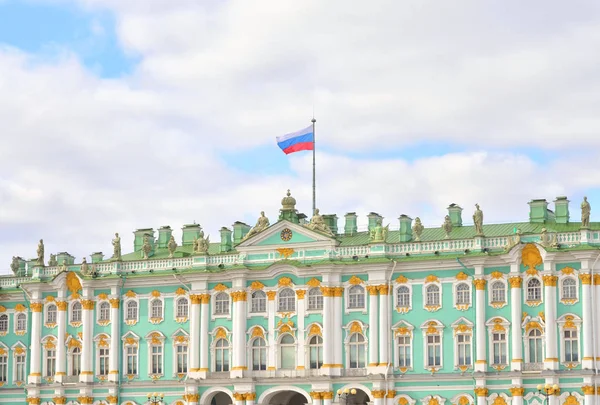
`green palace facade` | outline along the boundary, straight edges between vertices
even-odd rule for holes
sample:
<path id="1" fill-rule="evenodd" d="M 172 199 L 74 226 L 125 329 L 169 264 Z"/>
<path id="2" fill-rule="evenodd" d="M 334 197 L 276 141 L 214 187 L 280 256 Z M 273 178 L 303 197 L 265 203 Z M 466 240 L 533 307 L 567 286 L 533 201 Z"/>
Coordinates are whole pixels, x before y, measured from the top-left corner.
<path id="1" fill-rule="evenodd" d="M 388 227 L 377 213 L 368 214 L 368 230 L 358 232 L 355 212 L 340 217 L 315 213 L 310 219 L 296 210 L 296 200 L 287 192 L 276 220 L 261 214 L 253 227 L 240 222 L 220 229 L 220 241 L 209 241 L 199 224 L 183 225 L 181 240 L 175 240 L 170 227 L 136 229 L 132 253 L 122 253 L 119 234 L 114 235 L 112 256 L 96 253 L 79 261 L 65 251 L 47 256 L 41 239 L 34 259 L 12 258 L 13 276 L 0 276 L 0 404 L 83 404 L 146 405 L 148 393 L 161 392 L 166 405 L 329 405 L 333 403 L 397 405 L 593 405 L 599 400 L 597 371 L 600 360 L 600 309 L 600 275 L 594 272 L 600 253 L 600 223 L 590 223 L 590 205 L 585 199 L 577 209 L 577 222 L 571 222 L 567 197 L 557 197 L 551 208 L 546 200 L 529 201 L 529 222 L 509 224 L 484 224 L 482 209 L 476 204 L 471 225 L 462 225 L 463 208 L 451 203 L 446 218 L 428 226 L 403 214 Z"/>

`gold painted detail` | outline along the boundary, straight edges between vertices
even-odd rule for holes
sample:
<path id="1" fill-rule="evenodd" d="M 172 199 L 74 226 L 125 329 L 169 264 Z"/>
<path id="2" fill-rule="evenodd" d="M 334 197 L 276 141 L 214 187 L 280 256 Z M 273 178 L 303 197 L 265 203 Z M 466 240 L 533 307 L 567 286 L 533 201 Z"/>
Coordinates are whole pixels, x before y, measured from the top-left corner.
<path id="1" fill-rule="evenodd" d="M 16 347 L 14 350 L 14 351 L 16 355 L 20 355 L 25 354 L 25 349 L 22 347 Z"/>
<path id="2" fill-rule="evenodd" d="M 463 395 L 459 398 L 458 399 L 456 403 L 458 404 L 456 405 L 469 405 L 470 403 L 470 402 L 469 398 Z"/>
<path id="3" fill-rule="evenodd" d="M 462 281 L 468 279 L 468 275 L 465 273 L 461 271 L 456 275 L 456 279 L 460 281 Z"/>
<path id="4" fill-rule="evenodd" d="M 499 271 L 495 271 L 490 274 L 493 280 L 494 279 L 502 279 L 504 275 L 500 272 Z"/>
<path id="5" fill-rule="evenodd" d="M 296 290 L 296 294 L 299 300 L 304 299 L 305 297 L 306 290 Z"/>
<path id="6" fill-rule="evenodd" d="M 581 273 L 580 272 L 579 277 L 583 285 L 591 285 L 592 281 L 592 275 L 589 273 Z"/>
<path id="7" fill-rule="evenodd" d="M 488 389 L 484 387 L 476 387 L 474 390 L 475 393 L 477 397 L 487 397 L 488 393 Z"/>
<path id="8" fill-rule="evenodd" d="M 593 281 L 594 285 L 600 285 L 600 274 L 594 274 Z"/>
<path id="9" fill-rule="evenodd" d="M 111 307 L 112 308 L 116 308 L 117 310 L 120 306 L 120 299 L 118 298 L 112 298 L 109 300 Z"/>
<path id="10" fill-rule="evenodd" d="M 264 284 L 259 281 L 254 281 L 250 284 L 250 288 L 253 290 L 262 290 L 265 286 Z"/>
<path id="11" fill-rule="evenodd" d="M 470 308 L 470 304 L 457 304 L 456 307 L 457 310 L 464 311 L 468 310 Z"/>
<path id="12" fill-rule="evenodd" d="M 584 394 L 585 395 L 595 395 L 596 389 L 593 387 L 595 386 L 586 385 L 581 387 Z"/>
<path id="13" fill-rule="evenodd" d="M 253 338 L 258 337 L 264 338 L 264 333 L 262 329 L 260 327 L 256 326 L 252 329 L 251 337 Z"/>
<path id="14" fill-rule="evenodd" d="M 558 277 L 554 275 L 544 275 L 543 278 L 544 286 L 551 286 L 555 287 L 557 282 Z"/>
<path id="15" fill-rule="evenodd" d="M 92 310 L 94 309 L 95 301 L 87 299 L 84 299 L 80 301 L 84 310 Z"/>
<path id="16" fill-rule="evenodd" d="M 395 330 L 395 334 L 396 336 L 401 335 L 406 335 L 410 336 L 412 335 L 411 331 L 408 327 L 404 327 L 403 325 L 403 327 L 399 327 Z"/>
<path id="17" fill-rule="evenodd" d="M 524 395 L 525 389 L 524 387 L 513 387 L 508 389 L 510 391 L 512 396 L 515 397 L 521 397 Z"/>
<path id="18" fill-rule="evenodd" d="M 273 301 L 275 299 L 276 295 L 276 291 L 267 291 L 266 293 L 269 301 Z"/>
<path id="19" fill-rule="evenodd" d="M 42 312 L 43 307 L 43 303 L 39 302 L 33 302 L 35 303 L 31 303 L 31 306 L 32 312 Z"/>
<path id="20" fill-rule="evenodd" d="M 38 397 L 28 397 L 27 396 L 26 401 L 29 405 L 40 405 L 41 399 Z"/>
<path id="21" fill-rule="evenodd" d="M 242 302 L 247 300 L 247 295 L 246 291 L 239 291 L 235 292 L 232 292 L 231 294 L 233 302 L 238 302 L 242 301 Z"/>
<path id="22" fill-rule="evenodd" d="M 218 283 L 214 288 L 214 290 L 221 292 L 227 290 L 228 288 L 228 287 L 221 283 Z"/>
<path id="23" fill-rule="evenodd" d="M 528 269 L 535 269 L 536 266 L 541 265 L 543 261 L 539 251 L 535 245 L 530 243 L 523 248 L 522 253 L 522 264 Z"/>
<path id="24" fill-rule="evenodd" d="M 278 281 L 278 286 L 281 287 L 288 287 L 293 286 L 293 282 L 292 282 L 291 278 L 287 277 L 281 277 Z"/>
<path id="25" fill-rule="evenodd" d="M 138 345 L 138 341 L 136 338 L 132 337 L 126 337 L 124 341 L 125 345 L 132 346 L 136 346 Z"/>
<path id="26" fill-rule="evenodd" d="M 476 290 L 485 290 L 486 282 L 486 280 L 484 279 L 477 279 L 473 280 L 473 282 L 474 286 L 475 284 Z"/>
<path id="27" fill-rule="evenodd" d="M 80 396 L 77 398 L 79 403 L 82 405 L 89 405 L 93 404 L 94 400 L 93 397 L 89 396 Z"/>
<path id="28" fill-rule="evenodd" d="M 76 294 L 80 291 L 82 287 L 79 279 L 75 273 L 73 272 L 67 272 L 66 277 L 66 284 L 67 288 L 72 294 Z"/>
<path id="29" fill-rule="evenodd" d="M 157 298 L 161 296 L 161 295 L 160 291 L 156 290 L 154 290 L 151 292 L 151 296 L 155 298 Z"/>
<path id="30" fill-rule="evenodd" d="M 507 405 L 505 400 L 502 396 L 498 395 L 494 400 L 492 403 L 492 405 Z"/>
<path id="31" fill-rule="evenodd" d="M 183 345 L 188 343 L 189 339 L 188 336 L 183 335 L 179 335 L 174 337 L 174 343 L 177 344 Z"/>
<path id="32" fill-rule="evenodd" d="M 561 273 L 564 275 L 573 275 L 575 271 L 573 268 L 569 267 L 564 267 L 566 268 L 561 269 Z"/>
<path id="33" fill-rule="evenodd" d="M 519 276 L 512 276 L 514 277 L 510 277 L 509 280 L 508 280 L 511 287 L 512 288 L 521 288 L 522 284 L 522 278 Z"/>
<path id="34" fill-rule="evenodd" d="M 322 333 L 320 325 L 316 324 L 314 324 L 310 327 L 309 334 L 310 335 L 317 335 L 322 336 Z"/>
<path id="35" fill-rule="evenodd" d="M 364 280 L 363 280 L 355 275 L 353 275 L 348 281 L 349 284 L 354 285 L 359 285 L 364 283 Z"/>
<path id="36" fill-rule="evenodd" d="M 126 297 L 130 298 L 134 298 L 138 295 L 132 290 L 128 290 L 125 295 Z"/>
<path id="37" fill-rule="evenodd" d="M 53 397 L 53 402 L 57 405 L 65 405 L 67 400 L 68 399 L 64 396 L 57 396 Z"/>
<path id="38" fill-rule="evenodd" d="M 98 300 L 106 300 L 108 299 L 108 295 L 105 293 L 100 293 L 97 297 Z"/>
<path id="39" fill-rule="evenodd" d="M 379 289 L 378 291 L 378 286 L 374 285 L 369 285 L 365 287 L 369 295 L 378 295 Z"/>
<path id="40" fill-rule="evenodd" d="M 407 283 L 408 281 L 407 277 L 403 276 L 404 275 L 400 275 L 396 278 L 396 282 L 400 284 Z"/>
<path id="41" fill-rule="evenodd" d="M 578 405 L 580 404 L 577 398 L 573 395 L 570 395 L 566 397 L 563 403 L 563 405 Z"/>
<path id="42" fill-rule="evenodd" d="M 333 293 L 333 297 L 342 297 L 344 292 L 344 287 L 333 287 L 332 289 Z"/>
<path id="43" fill-rule="evenodd" d="M 428 405 L 440 405 L 438 399 L 434 397 L 433 397 L 429 400 Z M 436 372 L 438 370 L 432 369 L 432 372 Z"/>
<path id="44" fill-rule="evenodd" d="M 68 306 L 68 302 L 66 301 L 56 301 L 56 304 L 59 311 L 66 311 Z"/>
<path id="45" fill-rule="evenodd" d="M 407 306 L 398 306 L 400 307 L 396 307 L 397 312 L 400 313 L 405 314 L 409 312 L 410 308 Z"/>
<path id="46" fill-rule="evenodd" d="M 459 324 L 454 328 L 454 332 L 457 333 L 465 333 L 472 332 L 472 327 L 468 325 L 464 324 Z"/>
<path id="47" fill-rule="evenodd" d="M 541 325 L 536 321 L 531 321 L 527 323 L 525 327 L 527 333 L 533 329 L 537 329 L 542 330 Z"/>
<path id="48" fill-rule="evenodd" d="M 396 395 L 396 391 L 394 390 L 388 390 L 386 396 L 386 398 L 394 398 Z"/>
<path id="49" fill-rule="evenodd" d="M 292 248 L 277 248 L 276 251 L 285 259 L 287 259 L 291 257 L 295 252 L 296 251 Z"/>
<path id="50" fill-rule="evenodd" d="M 186 295 L 186 290 L 181 287 L 179 287 L 175 292 L 175 293 L 177 296 Z"/>
<path id="51" fill-rule="evenodd" d="M 222 338 L 227 338 L 227 333 L 225 329 L 221 327 L 222 328 L 218 328 L 215 334 L 215 338 L 217 339 Z"/>
<path id="52" fill-rule="evenodd" d="M 361 325 L 359 322 L 355 321 L 350 325 L 349 331 L 350 329 L 350 333 L 362 333 L 363 330 Z"/>
<path id="53" fill-rule="evenodd" d="M 378 288 L 380 295 L 388 295 L 389 291 L 389 286 L 385 284 L 381 285 L 379 285 Z"/>
<path id="54" fill-rule="evenodd" d="M 316 287 L 320 286 L 321 282 L 317 279 L 313 277 L 307 283 L 308 286 L 312 287 Z"/>
<path id="55" fill-rule="evenodd" d="M 564 328 L 567 329 L 576 329 L 576 324 L 574 323 L 574 319 L 575 319 L 573 315 L 566 315 L 565 318 Z"/>
<path id="56" fill-rule="evenodd" d="M 441 307 L 441 305 L 427 305 L 424 307 L 427 311 L 431 312 L 435 312 L 438 311 Z"/>
<path id="57" fill-rule="evenodd" d="M 499 318 L 495 318 L 493 321 L 494 324 L 492 328 L 492 331 L 497 332 L 502 332 L 506 331 L 506 329 L 502 324 L 503 320 Z"/>
<path id="58" fill-rule="evenodd" d="M 201 302 L 201 295 L 197 294 L 193 294 L 191 295 L 190 296 L 191 304 L 200 304 Z"/>
<path id="59" fill-rule="evenodd" d="M 24 312 L 28 309 L 23 305 L 21 304 L 17 304 L 14 309 L 16 313 L 17 312 Z"/>
<path id="60" fill-rule="evenodd" d="M 372 394 L 375 399 L 380 399 L 385 397 L 386 391 L 384 390 L 375 390 L 371 391 Z"/>
<path id="61" fill-rule="evenodd" d="M 184 400 L 190 403 L 194 402 L 198 402 L 200 398 L 200 395 L 196 393 L 187 393 L 189 394 L 184 394 L 183 397 Z"/>
<path id="62" fill-rule="evenodd" d="M 46 296 L 46 302 L 53 302 L 55 301 L 55 297 L 50 295 L 48 296 Z"/>
<path id="63" fill-rule="evenodd" d="M 439 282 L 439 278 L 437 276 L 433 275 L 428 275 L 425 279 L 425 283 Z"/>
<path id="64" fill-rule="evenodd" d="M 79 348 L 81 349 L 82 345 L 80 341 L 76 339 L 70 339 L 68 345 L 68 349 Z"/>
<path id="65" fill-rule="evenodd" d="M 525 304 L 531 307 L 536 307 L 542 304 L 541 300 L 526 300 Z"/>

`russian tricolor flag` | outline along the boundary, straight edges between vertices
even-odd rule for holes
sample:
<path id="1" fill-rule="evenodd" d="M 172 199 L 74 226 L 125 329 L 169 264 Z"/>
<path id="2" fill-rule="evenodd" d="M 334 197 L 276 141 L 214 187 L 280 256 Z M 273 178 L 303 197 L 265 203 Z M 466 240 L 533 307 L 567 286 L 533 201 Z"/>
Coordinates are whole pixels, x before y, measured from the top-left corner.
<path id="1" fill-rule="evenodd" d="M 306 128 L 292 133 L 277 137 L 277 142 L 278 146 L 282 149 L 285 154 L 289 154 L 295 152 L 306 150 L 314 150 L 314 136 L 313 125 Z"/>

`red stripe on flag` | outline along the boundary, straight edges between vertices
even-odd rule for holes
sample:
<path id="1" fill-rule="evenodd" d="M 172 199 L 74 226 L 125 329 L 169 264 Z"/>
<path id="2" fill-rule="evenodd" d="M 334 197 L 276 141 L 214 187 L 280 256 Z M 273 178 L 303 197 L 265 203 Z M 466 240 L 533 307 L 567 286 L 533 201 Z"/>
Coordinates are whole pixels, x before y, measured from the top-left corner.
<path id="1" fill-rule="evenodd" d="M 284 154 L 288 154 L 300 151 L 309 150 L 313 150 L 314 148 L 314 143 L 312 142 L 301 142 L 303 143 L 298 143 L 291 146 L 283 150 Z"/>

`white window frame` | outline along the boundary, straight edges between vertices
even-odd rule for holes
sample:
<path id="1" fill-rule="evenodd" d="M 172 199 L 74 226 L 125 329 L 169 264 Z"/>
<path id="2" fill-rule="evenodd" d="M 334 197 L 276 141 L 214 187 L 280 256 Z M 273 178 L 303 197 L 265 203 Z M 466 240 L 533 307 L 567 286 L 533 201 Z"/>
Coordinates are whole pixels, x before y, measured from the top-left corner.
<path id="1" fill-rule="evenodd" d="M 474 367 L 474 353 L 475 337 L 473 332 L 474 326 L 472 322 L 465 318 L 463 316 L 450 325 L 453 330 L 454 360 L 454 369 L 463 371 Z M 469 336 L 470 340 L 469 344 L 470 346 L 469 354 L 470 360 L 470 364 L 466 365 L 459 365 L 460 356 L 459 345 L 462 345 L 459 341 L 459 336 Z"/>
<path id="2" fill-rule="evenodd" d="M 524 293 L 523 300 L 524 304 L 531 307 L 536 307 L 544 303 L 544 284 L 542 278 L 538 276 L 527 276 L 523 282 L 523 295 Z M 529 294 L 529 282 L 535 278 L 539 283 L 540 287 L 540 301 L 532 300 L 528 300 Z"/>
<path id="3" fill-rule="evenodd" d="M 58 316 L 58 307 L 55 301 L 49 301 L 44 304 L 44 326 L 47 328 L 51 329 L 57 326 Z M 54 315 L 54 320 L 49 319 L 51 307 L 53 307 Z"/>
<path id="4" fill-rule="evenodd" d="M 502 370 L 510 364 L 511 358 L 511 354 L 509 350 L 510 346 L 510 322 L 505 318 L 498 316 L 488 319 L 485 325 L 488 331 L 488 346 L 489 366 L 494 368 L 497 370 Z M 505 346 L 506 358 L 506 363 L 494 363 L 494 333 L 500 333 L 504 334 L 504 338 L 503 342 Z"/>
<path id="5" fill-rule="evenodd" d="M 306 339 L 306 356 L 305 363 L 308 369 L 316 370 L 321 368 L 324 363 L 323 342 L 323 338 L 321 334 L 312 333 L 308 335 Z M 312 347 L 317 347 L 317 364 L 318 362 L 319 352 L 321 355 L 321 363 L 318 367 L 314 368 L 311 367 L 311 351 Z M 311 342 L 313 338 L 321 339 L 321 344 L 318 343 L 312 346 Z"/>
<path id="6" fill-rule="evenodd" d="M 441 309 L 443 304 L 443 290 L 442 285 L 438 280 L 433 282 L 427 282 L 423 284 L 423 308 L 429 312 L 435 312 Z M 438 289 L 438 295 L 439 299 L 438 304 L 428 302 L 428 289 L 433 286 L 436 286 Z"/>
<path id="7" fill-rule="evenodd" d="M 413 347 L 414 343 L 414 326 L 409 323 L 405 321 L 401 321 L 396 324 L 392 328 L 394 332 L 393 337 L 394 341 L 393 348 L 393 362 L 394 368 L 399 369 L 403 373 L 409 370 L 414 370 L 414 351 Z M 399 360 L 399 351 L 397 338 L 402 337 L 409 337 L 409 346 L 410 362 L 410 366 L 404 366 L 400 365 Z"/>
<path id="8" fill-rule="evenodd" d="M 269 347 L 267 339 L 265 335 L 261 336 L 256 336 L 251 338 L 248 342 L 248 370 L 254 373 L 258 373 L 266 371 L 268 367 Z M 263 348 L 266 352 L 265 366 L 264 370 L 253 370 L 254 350 L 255 350 L 254 346 L 254 342 L 259 339 L 261 339 L 265 342 L 265 346 L 257 346 L 262 350 Z"/>
<path id="9" fill-rule="evenodd" d="M 489 281 L 488 294 L 488 305 L 496 309 L 502 308 L 508 305 L 508 296 L 510 292 L 508 287 L 508 283 L 505 277 L 500 278 L 494 278 Z M 495 301 L 494 299 L 493 286 L 500 283 L 503 287 L 504 293 L 504 301 Z"/>
<path id="10" fill-rule="evenodd" d="M 8 313 L 0 313 L 0 319 L 6 317 L 5 322 L 4 328 L 0 328 L 0 336 L 4 336 L 9 333 L 8 332 L 10 329 L 10 317 Z M 3 322 L 1 319 L 0 322 Z"/>
<path id="11" fill-rule="evenodd" d="M 212 313 L 212 320 L 219 318 L 231 319 L 232 313 L 232 299 L 230 294 L 224 291 L 218 291 L 211 295 Z M 217 301 L 217 297 L 222 294 L 226 295 L 228 299 L 228 313 L 216 313 L 217 307 L 216 303 Z"/>
<path id="12" fill-rule="evenodd" d="M 530 338 L 529 335 L 532 329 L 538 329 L 541 333 L 540 337 L 541 341 L 541 351 L 542 349 L 541 357 L 541 361 L 534 363 L 535 364 L 544 364 L 546 354 L 545 341 L 546 325 L 544 321 L 539 317 L 531 317 L 527 316 L 524 320 L 522 324 L 523 332 L 523 362 L 529 364 L 533 364 L 528 360 L 530 359 L 529 342 Z M 530 326 L 530 322 L 537 322 L 540 328 L 534 328 Z"/>
<path id="13" fill-rule="evenodd" d="M 96 376 L 101 377 L 107 377 L 110 372 L 110 354 L 112 349 L 110 345 L 110 336 L 105 333 L 100 333 L 94 338 L 95 346 L 95 372 Z M 101 374 L 100 361 L 101 356 L 99 351 L 103 349 L 108 350 L 108 359 L 106 364 L 107 374 Z M 99 343 L 104 342 L 107 346 L 102 348 Z"/>
<path id="14" fill-rule="evenodd" d="M 298 363 L 298 340 L 293 334 L 289 332 L 280 333 L 277 339 L 277 369 L 282 370 L 295 370 Z M 294 344 L 286 344 L 285 348 L 286 347 L 292 347 L 294 354 L 294 367 L 291 369 L 282 369 L 282 353 L 283 353 L 281 340 L 287 336 L 291 336 L 294 341 Z"/>
<path id="15" fill-rule="evenodd" d="M 10 375 L 9 372 L 9 354 L 10 352 L 8 347 L 2 343 L 0 343 L 0 348 L 3 354 L 0 354 L 0 359 L 4 357 L 5 362 L 0 362 L 0 385 L 7 384 L 8 384 Z M 4 373 L 1 372 L 2 369 L 4 369 Z"/>
<path id="16" fill-rule="evenodd" d="M 267 313 L 268 299 L 267 295 L 265 291 L 261 289 L 255 289 L 250 294 L 250 298 L 248 308 L 248 312 L 249 316 L 265 316 Z M 260 309 L 265 309 L 261 311 L 254 311 L 254 303 L 255 299 L 256 301 L 262 300 L 264 305 L 263 308 L 257 308 Z M 254 297 L 255 294 L 260 294 L 262 297 Z"/>
<path id="17" fill-rule="evenodd" d="M 579 364 L 582 362 L 583 353 L 582 352 L 582 335 L 581 331 L 582 319 L 577 315 L 573 313 L 567 313 L 558 318 L 557 321 L 559 332 L 559 347 L 560 361 L 563 365 L 570 364 L 568 365 Z M 565 341 L 564 332 L 569 330 L 577 332 L 578 361 L 576 362 L 567 361 L 565 357 Z"/>
<path id="18" fill-rule="evenodd" d="M 565 305 L 573 305 L 579 302 L 580 296 L 579 288 L 580 290 L 579 282 L 579 278 L 575 275 L 560 275 L 558 281 L 560 298 L 560 302 Z M 574 297 L 565 297 L 564 292 L 564 283 L 568 280 L 573 280 L 575 283 L 574 287 L 575 295 Z"/>
<path id="19" fill-rule="evenodd" d="M 148 310 L 148 321 L 152 324 L 159 324 L 164 321 L 165 310 L 164 305 L 164 300 L 162 296 L 156 297 L 151 297 L 147 300 Z M 156 308 L 159 308 L 160 312 L 159 316 L 155 316 L 154 311 L 154 304 L 156 303 L 161 304 Z"/>
<path id="20" fill-rule="evenodd" d="M 41 340 L 42 348 L 42 376 L 47 378 L 48 377 L 54 378 L 56 372 L 57 356 L 57 348 L 56 346 L 58 342 L 55 337 L 51 335 L 47 335 Z M 48 365 L 48 351 L 53 349 L 54 353 L 54 369 L 52 374 L 49 374 Z M 54 348 L 48 348 L 44 347 L 49 343 L 54 344 Z"/>
<path id="21" fill-rule="evenodd" d="M 13 354 L 12 366 L 13 364 L 12 373 L 12 378 L 13 384 L 16 384 L 18 386 L 27 383 L 27 362 L 28 360 L 27 349 L 25 345 L 19 341 L 11 347 Z M 23 356 L 23 378 L 19 379 L 17 374 L 18 368 L 18 362 L 17 364 L 18 357 Z M 17 354 L 17 352 L 21 352 L 23 354 Z"/>
<path id="22" fill-rule="evenodd" d="M 153 330 L 148 333 L 145 338 L 147 345 L 147 375 L 154 377 L 160 377 L 164 376 L 165 372 L 165 349 L 164 344 L 166 339 L 165 335 L 161 331 Z M 153 349 L 154 347 L 160 348 L 160 372 L 155 373 L 153 369 L 154 354 Z"/>
<path id="23" fill-rule="evenodd" d="M 345 301 L 346 313 L 355 312 L 360 312 L 367 313 L 367 292 L 366 288 L 362 285 L 358 284 L 351 284 L 345 287 Z M 357 297 L 360 297 L 362 295 L 363 305 L 362 307 L 350 307 L 350 298 L 352 290 L 358 288 L 362 289 L 362 294 L 353 294 Z"/>
<path id="24" fill-rule="evenodd" d="M 111 306 L 109 301 L 107 300 L 101 300 L 97 302 L 96 309 L 96 323 L 101 326 L 106 326 L 110 324 L 111 320 Z M 103 319 L 102 316 L 103 309 L 101 309 L 107 305 L 108 307 L 108 315 L 106 319 Z"/>
<path id="25" fill-rule="evenodd" d="M 468 309 L 472 306 L 472 294 L 473 294 L 472 290 L 471 281 L 467 279 L 468 280 L 460 280 L 453 283 L 453 307 L 461 311 L 464 311 Z M 467 302 L 463 303 L 458 303 L 458 293 L 459 295 L 458 288 L 462 286 L 467 288 Z"/>
<path id="26" fill-rule="evenodd" d="M 307 301 L 306 308 L 307 312 L 312 313 L 317 313 L 323 310 L 323 304 L 324 300 L 322 290 L 321 292 L 321 287 L 317 286 L 315 287 L 310 287 L 307 292 L 306 296 Z M 314 300 L 320 302 L 320 306 L 315 307 L 317 308 L 311 307 L 311 301 Z M 316 295 L 311 295 L 311 291 L 316 291 L 320 294 Z"/>
<path id="27" fill-rule="evenodd" d="M 69 309 L 68 315 L 69 319 L 69 324 L 74 327 L 78 327 L 82 325 L 83 315 L 83 306 L 80 300 L 79 299 L 71 301 L 68 307 Z M 74 318 L 75 311 L 74 308 L 77 304 L 80 309 L 80 319 L 78 320 Z"/>
<path id="28" fill-rule="evenodd" d="M 127 299 L 123 302 L 123 317 L 125 324 L 131 326 L 135 325 L 139 322 L 140 312 L 140 305 L 139 300 L 136 296 L 131 298 Z M 128 318 L 129 312 L 129 303 L 135 303 L 136 307 L 136 313 L 134 318 Z"/>
<path id="29" fill-rule="evenodd" d="M 123 369 L 122 373 L 124 377 L 129 378 L 129 377 L 134 378 L 139 376 L 140 370 L 139 366 L 140 350 L 140 338 L 134 333 L 130 331 L 122 337 L 123 344 L 122 345 L 122 357 Z M 127 350 L 130 347 L 136 347 L 136 360 L 135 365 L 137 374 L 127 374 L 128 369 L 127 367 L 128 363 Z M 133 343 L 127 343 L 128 338 L 133 338 Z M 138 308 L 138 317 L 139 315 L 139 306 Z"/>
<path id="30" fill-rule="evenodd" d="M 277 307 L 276 312 L 283 313 L 295 313 L 297 306 L 296 298 L 296 294 L 293 288 L 289 287 L 285 287 L 277 290 L 277 304 L 276 302 Z M 286 305 L 290 305 L 294 308 L 284 307 L 282 303 L 285 299 Z M 286 294 L 291 293 L 291 295 L 287 296 L 280 295 L 285 292 Z"/>
<path id="31" fill-rule="evenodd" d="M 190 337 L 187 331 L 181 328 L 180 328 L 171 335 L 172 347 L 172 373 L 173 377 L 177 378 L 181 378 L 182 373 L 178 373 L 178 347 L 186 347 L 187 354 L 186 365 L 186 374 L 190 371 L 190 348 L 189 343 Z"/>
<path id="32" fill-rule="evenodd" d="M 230 372 L 232 368 L 232 347 L 231 340 L 226 337 L 214 337 L 211 347 L 211 353 L 212 367 L 211 369 L 213 372 L 226 373 Z M 228 368 L 227 370 L 221 370 L 217 371 L 217 350 L 225 350 L 223 349 L 217 349 L 217 344 L 221 339 L 227 342 L 228 344 L 227 348 Z"/>
<path id="33" fill-rule="evenodd" d="M 444 326 L 439 320 L 431 319 L 424 322 L 420 327 L 422 331 L 423 341 L 423 364 L 425 369 L 429 371 L 436 371 L 442 369 L 444 366 Z M 440 358 L 440 365 L 429 365 L 428 360 L 428 336 L 439 336 Z"/>
<path id="34" fill-rule="evenodd" d="M 350 340 L 351 336 L 355 333 L 359 333 L 363 336 L 364 340 L 364 349 L 365 369 L 368 365 L 368 349 L 369 345 L 368 332 L 369 325 L 365 324 L 358 320 L 352 320 L 342 327 L 346 333 L 344 341 L 345 363 L 345 368 L 350 369 Z"/>
<path id="35" fill-rule="evenodd" d="M 177 323 L 184 323 L 188 321 L 190 316 L 190 298 L 186 295 L 179 295 L 173 300 L 175 319 Z M 180 307 L 185 309 L 185 314 L 180 313 Z M 184 299 L 186 303 L 181 305 L 180 304 Z"/>
<path id="36" fill-rule="evenodd" d="M 399 283 L 394 286 L 394 305 L 398 313 L 406 313 L 412 309 L 412 284 L 408 283 Z M 401 306 L 398 298 L 399 288 L 408 288 L 408 306 Z"/>
<path id="37" fill-rule="evenodd" d="M 82 363 L 82 348 L 80 347 L 75 346 L 70 348 L 69 348 L 67 352 L 67 375 L 70 376 L 79 376 L 82 370 L 81 371 Z M 79 351 L 78 355 L 79 357 L 79 373 L 75 374 L 74 375 L 74 370 L 73 357 L 75 354 L 75 350 L 78 349 Z"/>
<path id="38" fill-rule="evenodd" d="M 365 369 L 368 365 L 368 340 L 364 330 L 361 332 L 350 332 L 349 330 L 346 340 L 345 344 L 346 354 L 346 369 Z M 351 346 L 363 346 L 364 354 L 364 367 L 351 367 Z M 362 336 L 363 340 L 360 344 L 354 344 L 350 341 L 354 335 Z"/>
<path id="39" fill-rule="evenodd" d="M 15 312 L 14 317 L 14 333 L 19 336 L 20 336 L 24 335 L 27 331 L 28 323 L 28 317 L 27 313 L 23 311 L 24 312 Z M 24 318 L 25 325 L 24 329 L 18 329 L 19 320 L 17 319 L 21 316 L 25 317 Z"/>

